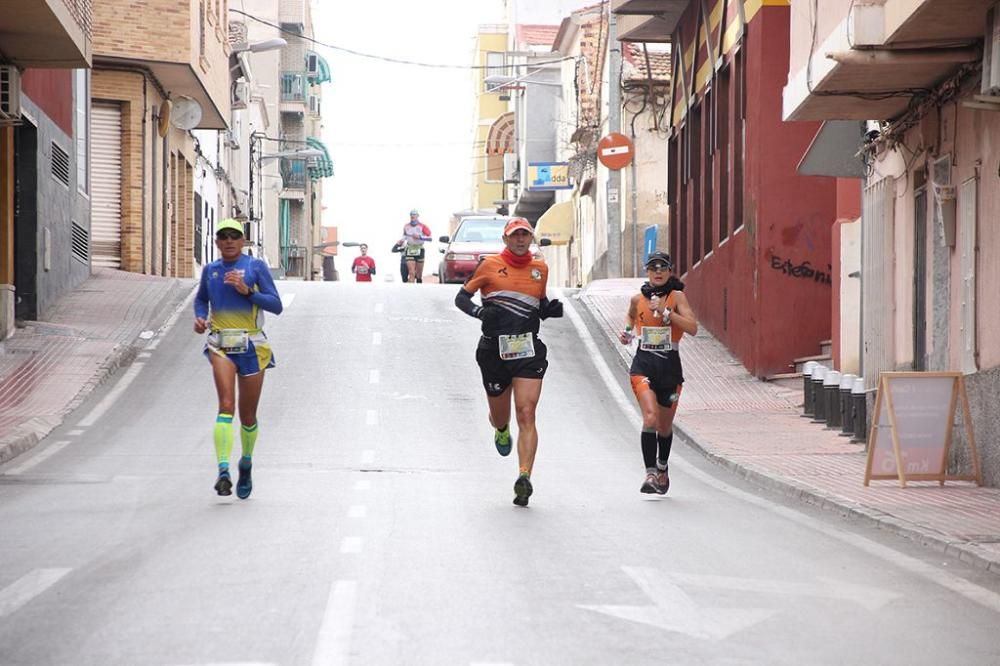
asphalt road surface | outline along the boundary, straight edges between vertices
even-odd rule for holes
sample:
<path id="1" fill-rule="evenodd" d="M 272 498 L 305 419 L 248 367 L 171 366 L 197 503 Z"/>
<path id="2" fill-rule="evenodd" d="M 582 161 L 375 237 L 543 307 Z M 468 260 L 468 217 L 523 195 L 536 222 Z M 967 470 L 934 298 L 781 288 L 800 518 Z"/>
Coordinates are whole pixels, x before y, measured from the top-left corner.
<path id="1" fill-rule="evenodd" d="M 455 285 L 430 285 L 281 282 L 285 313 L 266 323 L 279 366 L 267 374 L 259 417 L 253 495 L 246 501 L 215 495 L 212 435 L 216 406 L 210 373 L 187 309 L 136 361 L 99 389 L 37 448 L 0 468 L 0 664 L 298 665 L 387 664 L 527 665 L 532 664 L 1000 664 L 1000 585 L 997 578 L 899 538 L 757 491 L 675 444 L 668 497 L 640 495 L 643 472 L 638 443 L 638 420 L 624 370 L 615 364 L 580 304 L 568 299 L 567 317 L 542 323 L 551 359 L 538 411 L 540 442 L 530 507 L 512 505 L 517 459 L 496 454 L 474 353 L 479 327 L 453 306 Z"/>

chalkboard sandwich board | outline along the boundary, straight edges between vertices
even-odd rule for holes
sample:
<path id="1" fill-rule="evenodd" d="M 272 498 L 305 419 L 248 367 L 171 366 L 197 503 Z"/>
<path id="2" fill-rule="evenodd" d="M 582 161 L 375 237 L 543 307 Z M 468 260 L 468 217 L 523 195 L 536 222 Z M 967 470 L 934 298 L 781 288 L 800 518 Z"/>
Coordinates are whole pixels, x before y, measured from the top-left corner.
<path id="1" fill-rule="evenodd" d="M 937 481 L 942 485 L 947 481 L 974 481 L 981 485 L 981 472 L 972 427 L 969 407 L 963 375 L 957 372 L 883 372 L 880 377 L 873 417 L 873 425 L 869 434 L 864 486 L 868 486 L 871 480 L 897 480 L 905 488 L 907 481 Z M 973 472 L 969 474 L 947 474 L 948 456 L 952 441 L 958 399 L 962 406 L 962 420 L 973 463 Z"/>

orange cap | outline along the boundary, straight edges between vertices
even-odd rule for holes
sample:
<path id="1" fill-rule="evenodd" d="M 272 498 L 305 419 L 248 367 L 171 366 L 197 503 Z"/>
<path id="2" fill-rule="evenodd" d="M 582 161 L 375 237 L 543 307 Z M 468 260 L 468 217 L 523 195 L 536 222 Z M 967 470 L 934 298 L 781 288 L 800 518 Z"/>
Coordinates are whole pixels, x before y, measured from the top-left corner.
<path id="1" fill-rule="evenodd" d="M 534 235 L 534 230 L 529 221 L 521 217 L 516 217 L 509 220 L 509 221 L 504 228 L 503 235 L 508 236 L 515 231 L 523 229 Z"/>

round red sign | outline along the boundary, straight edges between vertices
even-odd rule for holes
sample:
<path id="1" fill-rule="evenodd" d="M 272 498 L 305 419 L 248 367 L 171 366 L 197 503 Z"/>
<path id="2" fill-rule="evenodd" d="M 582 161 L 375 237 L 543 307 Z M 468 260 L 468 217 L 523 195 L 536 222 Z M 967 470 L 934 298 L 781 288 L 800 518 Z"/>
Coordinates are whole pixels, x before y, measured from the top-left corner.
<path id="1" fill-rule="evenodd" d="M 634 155 L 634 150 L 632 142 L 628 137 L 620 133 L 612 133 L 600 139 L 597 148 L 597 156 L 600 162 L 609 169 L 618 170 L 630 164 Z"/>

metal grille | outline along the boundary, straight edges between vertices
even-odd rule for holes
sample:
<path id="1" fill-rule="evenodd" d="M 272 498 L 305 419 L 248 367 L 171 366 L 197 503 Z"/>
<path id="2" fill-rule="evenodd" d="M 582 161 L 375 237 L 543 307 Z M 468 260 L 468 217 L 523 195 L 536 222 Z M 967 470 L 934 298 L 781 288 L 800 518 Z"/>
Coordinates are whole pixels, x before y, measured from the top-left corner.
<path id="1" fill-rule="evenodd" d="M 56 143 L 52 141 L 51 148 L 51 173 L 55 178 L 68 187 L 69 185 L 69 154 Z"/>
<path id="2" fill-rule="evenodd" d="M 894 289 L 892 248 L 894 229 L 894 179 L 887 178 L 865 187 L 863 194 L 862 239 L 863 246 L 862 269 L 862 311 L 864 336 L 862 366 L 866 390 L 877 388 L 880 372 L 894 370 Z"/>
<path id="3" fill-rule="evenodd" d="M 89 262 L 89 235 L 88 231 L 79 225 L 76 221 L 72 221 L 71 230 L 71 234 L 72 254 L 74 258 L 85 264 Z"/>

